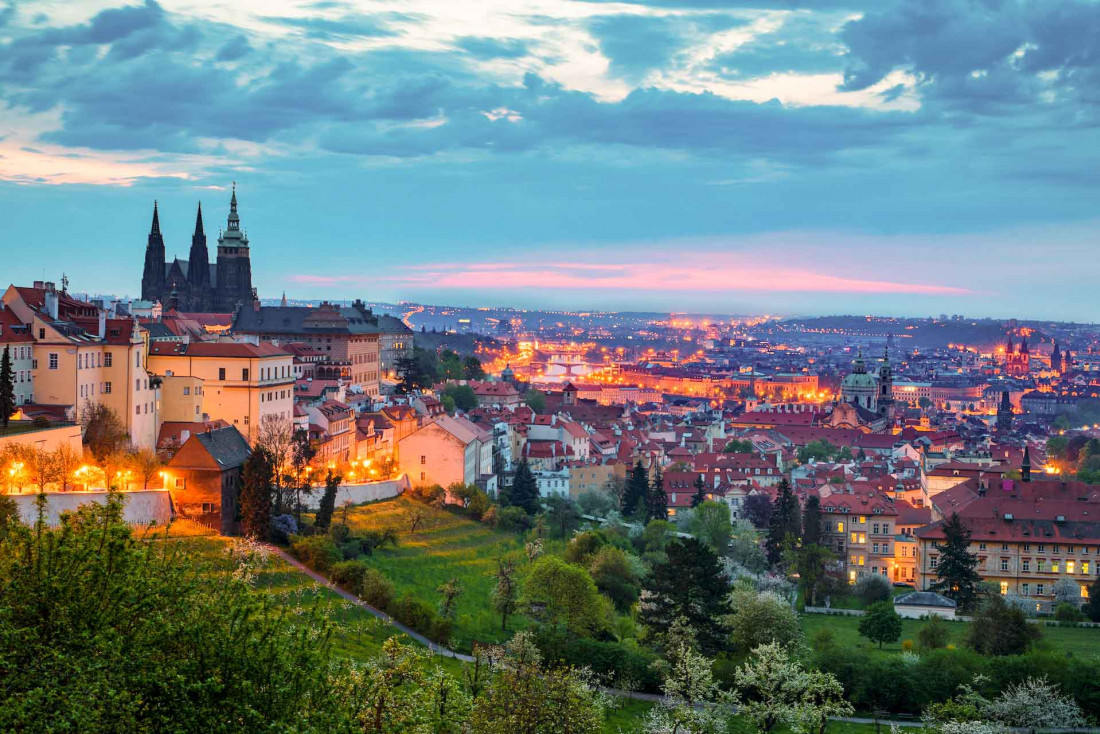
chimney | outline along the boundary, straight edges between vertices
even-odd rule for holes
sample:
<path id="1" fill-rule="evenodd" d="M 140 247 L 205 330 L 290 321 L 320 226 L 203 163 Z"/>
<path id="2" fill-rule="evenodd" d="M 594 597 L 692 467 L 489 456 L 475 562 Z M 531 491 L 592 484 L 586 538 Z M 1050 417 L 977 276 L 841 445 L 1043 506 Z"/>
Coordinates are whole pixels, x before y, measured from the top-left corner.
<path id="1" fill-rule="evenodd" d="M 47 288 L 45 295 L 45 308 L 49 316 L 54 320 L 58 319 L 58 297 L 56 293 L 52 288 Z"/>

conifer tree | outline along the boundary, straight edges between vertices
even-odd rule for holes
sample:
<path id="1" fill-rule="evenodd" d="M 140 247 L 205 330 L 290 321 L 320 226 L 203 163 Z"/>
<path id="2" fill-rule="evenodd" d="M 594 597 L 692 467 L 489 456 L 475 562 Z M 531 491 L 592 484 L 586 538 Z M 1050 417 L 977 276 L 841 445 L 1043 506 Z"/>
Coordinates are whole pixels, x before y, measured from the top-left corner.
<path id="1" fill-rule="evenodd" d="M 702 474 L 698 474 L 694 483 L 695 492 L 692 498 L 691 507 L 695 508 L 706 501 L 706 485 Z"/>
<path id="2" fill-rule="evenodd" d="M 622 512 L 624 516 L 631 517 L 644 508 L 648 487 L 647 473 L 640 459 L 631 470 L 627 480 L 622 502 Z"/>
<path id="3" fill-rule="evenodd" d="M 329 470 L 326 475 L 325 488 L 319 503 L 315 519 L 315 524 L 318 529 L 326 530 L 330 527 L 335 508 L 336 496 L 343 476 Z"/>
<path id="4" fill-rule="evenodd" d="M 540 508 L 539 493 L 536 479 L 533 474 L 526 459 L 522 459 L 517 467 L 509 496 L 511 505 L 520 507 L 526 511 L 528 515 L 535 515 Z"/>
<path id="5" fill-rule="evenodd" d="M 668 519 L 668 512 L 667 497 L 663 485 L 663 477 L 659 467 L 655 470 L 653 479 L 646 497 L 646 517 L 647 521 Z"/>
<path id="6" fill-rule="evenodd" d="M 789 536 L 797 542 L 801 529 L 801 519 L 798 501 L 791 490 L 789 481 L 785 479 L 778 484 L 779 493 L 774 503 L 774 507 L 769 526 L 768 536 L 765 546 L 769 563 L 773 565 L 778 564 L 782 557 L 783 547 Z"/>
<path id="7" fill-rule="evenodd" d="M 239 499 L 239 504 L 241 519 L 241 531 L 243 535 L 265 541 L 270 537 L 272 508 L 274 499 L 274 476 L 275 470 L 270 453 L 261 446 L 257 446 L 245 462 L 242 471 L 242 482 Z"/>
<path id="8" fill-rule="evenodd" d="M 934 546 L 940 554 L 936 568 L 938 579 L 930 588 L 934 591 L 941 592 L 946 596 L 955 600 L 960 610 L 973 610 L 977 604 L 981 577 L 977 571 L 978 555 L 969 551 L 971 534 L 957 513 L 953 513 L 942 525 L 945 537 L 943 543 Z"/>
<path id="9" fill-rule="evenodd" d="M 812 496 L 807 499 L 803 509 L 802 520 L 802 546 L 815 545 L 820 544 L 822 533 L 822 518 L 820 506 L 820 499 L 816 496 Z"/>
<path id="10" fill-rule="evenodd" d="M 15 401 L 14 374 L 9 346 L 5 345 L 2 356 L 0 356 L 0 419 L 5 427 L 9 426 L 10 417 L 15 412 L 16 406 Z"/>

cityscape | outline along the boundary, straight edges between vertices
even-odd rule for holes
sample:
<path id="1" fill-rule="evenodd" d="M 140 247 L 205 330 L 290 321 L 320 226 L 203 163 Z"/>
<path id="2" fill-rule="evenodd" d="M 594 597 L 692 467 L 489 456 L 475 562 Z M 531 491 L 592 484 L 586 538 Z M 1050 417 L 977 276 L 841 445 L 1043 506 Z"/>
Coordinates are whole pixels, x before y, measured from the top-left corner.
<path id="1" fill-rule="evenodd" d="M 0 244 L 0 732 L 357 732 L 407 734 L 839 734 L 1100 731 L 1100 318 L 1095 295 L 1095 46 L 1100 10 L 1095 2 L 704 2 L 579 0 L 241 3 L 89 2 L 0 5 Z"/>

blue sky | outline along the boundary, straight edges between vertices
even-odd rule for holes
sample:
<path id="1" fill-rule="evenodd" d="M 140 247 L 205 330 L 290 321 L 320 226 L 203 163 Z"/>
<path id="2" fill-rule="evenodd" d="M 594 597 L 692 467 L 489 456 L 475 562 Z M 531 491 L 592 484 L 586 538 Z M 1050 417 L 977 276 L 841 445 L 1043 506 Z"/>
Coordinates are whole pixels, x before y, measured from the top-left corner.
<path id="1" fill-rule="evenodd" d="M 785 313 L 966 314 L 1100 320 L 1095 290 L 1100 198 L 1100 3 L 1083 1 L 683 0 L 608 2 L 589 0 L 314 0 L 167 0 L 138 3 L 0 0 L 0 207 L 6 280 L 24 281 L 67 272 L 76 290 L 136 292 L 153 199 L 158 199 L 169 250 L 186 257 L 196 201 L 203 200 L 208 232 L 224 221 L 231 181 L 238 181 L 242 220 L 252 242 L 255 280 L 262 295 L 413 300 L 459 304 Z"/>

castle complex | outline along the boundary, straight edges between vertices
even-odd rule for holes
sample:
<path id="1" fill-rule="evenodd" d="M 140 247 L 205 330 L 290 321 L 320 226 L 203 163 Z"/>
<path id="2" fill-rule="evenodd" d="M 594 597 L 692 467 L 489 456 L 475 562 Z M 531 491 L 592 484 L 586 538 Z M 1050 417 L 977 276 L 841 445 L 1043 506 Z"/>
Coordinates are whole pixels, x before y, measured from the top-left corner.
<path id="1" fill-rule="evenodd" d="M 210 262 L 200 202 L 188 260 L 167 260 L 164 241 L 160 227 L 158 206 L 155 202 L 151 230 L 148 236 L 142 280 L 141 295 L 142 300 L 161 303 L 165 311 L 232 313 L 241 304 L 251 303 L 256 297 L 252 284 L 249 243 L 247 236 L 241 229 L 234 183 L 226 230 L 218 234 L 216 262 Z"/>

